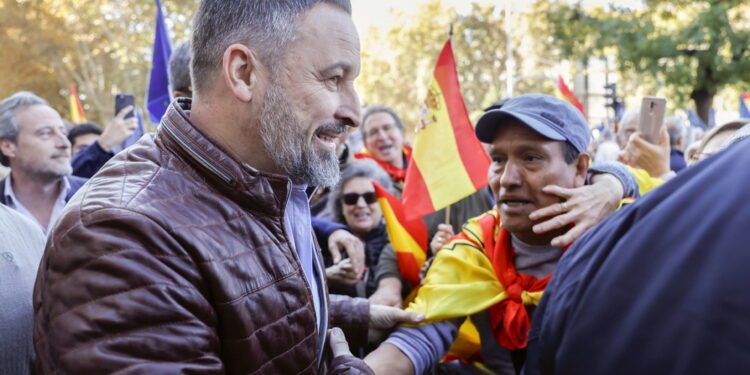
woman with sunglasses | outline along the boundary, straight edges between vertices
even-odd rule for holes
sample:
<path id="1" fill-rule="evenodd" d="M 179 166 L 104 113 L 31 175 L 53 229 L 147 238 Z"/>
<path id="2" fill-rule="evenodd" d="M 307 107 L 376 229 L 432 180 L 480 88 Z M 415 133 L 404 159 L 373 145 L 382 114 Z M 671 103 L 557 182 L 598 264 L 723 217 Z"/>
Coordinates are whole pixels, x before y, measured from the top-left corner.
<path id="1" fill-rule="evenodd" d="M 367 268 L 362 281 L 356 279 L 348 259 L 343 260 L 337 264 L 333 264 L 330 255 L 324 251 L 326 266 L 326 276 L 329 282 L 330 293 L 370 298 L 371 303 L 384 304 L 400 307 L 402 299 L 402 284 L 398 271 L 398 266 L 395 256 L 382 255 L 393 252 L 386 231 L 381 208 L 376 198 L 372 181 L 377 181 L 386 189 L 393 191 L 391 179 L 378 165 L 370 160 L 354 161 L 344 169 L 339 183 L 331 192 L 328 209 L 336 221 L 346 225 L 365 245 L 365 264 Z"/>

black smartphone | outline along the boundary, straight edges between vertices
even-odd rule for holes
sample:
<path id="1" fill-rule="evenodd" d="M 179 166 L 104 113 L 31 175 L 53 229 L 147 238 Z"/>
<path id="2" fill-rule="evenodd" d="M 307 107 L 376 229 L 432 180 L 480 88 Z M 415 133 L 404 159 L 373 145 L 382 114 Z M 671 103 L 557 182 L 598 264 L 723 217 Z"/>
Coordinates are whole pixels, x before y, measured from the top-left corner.
<path id="1" fill-rule="evenodd" d="M 135 100 L 134 95 L 130 94 L 115 94 L 115 110 L 114 112 L 115 116 L 124 108 L 128 106 L 133 106 L 135 109 Z M 124 119 L 128 119 L 134 117 L 134 110 L 125 115 Z"/>

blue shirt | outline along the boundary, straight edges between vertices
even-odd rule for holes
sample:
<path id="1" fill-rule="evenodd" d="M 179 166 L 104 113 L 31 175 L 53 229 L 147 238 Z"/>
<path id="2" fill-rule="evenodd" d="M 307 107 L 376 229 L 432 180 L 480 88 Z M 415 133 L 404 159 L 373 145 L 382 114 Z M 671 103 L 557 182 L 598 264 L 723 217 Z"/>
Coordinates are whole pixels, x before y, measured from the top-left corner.
<path id="1" fill-rule="evenodd" d="M 309 203 L 305 185 L 292 185 L 290 190 L 289 199 L 286 206 L 284 215 L 285 227 L 294 248 L 299 258 L 305 278 L 311 291 L 318 324 L 319 342 L 321 346 L 318 353 L 319 362 L 322 355 L 322 346 L 324 342 L 328 324 L 328 317 L 323 285 L 323 272 L 318 258 L 315 253 Z"/>

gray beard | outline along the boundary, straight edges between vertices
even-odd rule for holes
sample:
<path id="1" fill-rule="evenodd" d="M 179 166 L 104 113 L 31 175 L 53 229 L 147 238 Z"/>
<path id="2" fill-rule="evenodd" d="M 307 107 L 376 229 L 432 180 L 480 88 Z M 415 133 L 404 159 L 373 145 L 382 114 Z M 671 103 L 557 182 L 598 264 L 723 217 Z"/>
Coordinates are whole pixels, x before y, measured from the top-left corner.
<path id="1" fill-rule="evenodd" d="M 317 151 L 313 149 L 311 145 L 306 145 L 307 128 L 294 114 L 291 110 L 292 107 L 277 83 L 272 82 L 265 95 L 260 122 L 260 132 L 263 146 L 276 167 L 289 177 L 294 184 L 305 184 L 309 186 L 319 186 L 330 187 L 335 185 L 340 177 L 338 161 L 335 152 Z M 332 124 L 321 126 L 323 128 L 345 126 Z"/>

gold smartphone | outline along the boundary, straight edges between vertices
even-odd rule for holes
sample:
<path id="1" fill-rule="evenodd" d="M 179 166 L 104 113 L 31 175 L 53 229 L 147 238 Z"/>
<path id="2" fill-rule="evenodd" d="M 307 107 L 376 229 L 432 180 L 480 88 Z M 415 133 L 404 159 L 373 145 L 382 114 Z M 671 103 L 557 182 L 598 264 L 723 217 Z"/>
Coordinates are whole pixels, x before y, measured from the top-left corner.
<path id="1" fill-rule="evenodd" d="M 664 119 L 666 106 L 666 99 L 661 97 L 648 96 L 644 96 L 642 102 L 638 126 L 638 129 L 643 135 L 646 140 L 653 144 L 658 144 L 659 140 L 659 132 L 664 123 Z"/>

